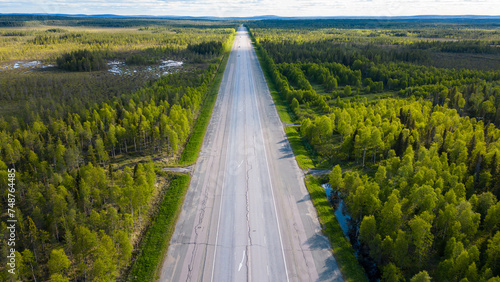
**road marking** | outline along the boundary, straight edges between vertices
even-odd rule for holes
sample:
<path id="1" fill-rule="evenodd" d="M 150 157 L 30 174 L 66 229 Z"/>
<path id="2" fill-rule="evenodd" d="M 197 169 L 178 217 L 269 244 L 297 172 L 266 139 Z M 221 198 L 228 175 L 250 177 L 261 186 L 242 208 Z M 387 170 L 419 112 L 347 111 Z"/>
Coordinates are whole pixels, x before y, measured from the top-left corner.
<path id="1" fill-rule="evenodd" d="M 240 167 L 243 162 L 243 159 L 237 167 L 238 169 Z"/>
<path id="2" fill-rule="evenodd" d="M 222 185 L 221 190 L 220 202 L 219 209 L 219 213 L 217 223 L 217 227 L 216 238 L 214 248 L 214 253 L 212 269 L 211 282 L 213 282 L 214 277 L 215 267 L 217 249 L 219 230 L 220 226 L 220 222 L 222 211 L 222 206 L 224 193 L 224 189 L 226 177 L 226 170 L 224 170 L 223 173 Z M 234 76 L 234 72 L 233 66 L 234 68 L 234 64 L 233 62 L 230 66 L 230 71 L 228 77 L 228 82 L 229 86 L 232 81 L 232 77 Z M 225 169 L 227 166 L 227 154 L 226 156 Z M 224 101 L 223 101 L 223 97 L 221 101 L 222 106 Z M 228 94 L 224 93 L 223 95 L 225 96 L 230 94 Z M 220 168 L 220 164 L 219 162 L 219 166 Z M 222 154 L 222 149 L 221 152 Z M 215 204 L 215 199 L 214 202 Z"/>
<path id="3" fill-rule="evenodd" d="M 213 282 L 214 275 L 215 269 L 216 255 L 217 251 L 217 247 L 219 231 L 220 222 L 222 210 L 223 195 L 225 182 L 225 170 L 224 172 L 223 181 L 221 189 L 221 193 L 220 202 L 218 219 L 217 226 L 217 230 L 215 243 L 214 248 L 214 257 L 213 261 L 212 272 L 211 281 Z"/>
<path id="4" fill-rule="evenodd" d="M 266 162 L 268 170 L 268 176 L 271 189 L 271 193 L 272 195 L 274 208 L 275 212 L 275 216 L 277 221 L 277 225 L 282 253 L 285 270 L 286 278 L 287 282 L 289 282 L 288 272 L 286 263 L 286 259 L 285 257 L 283 244 L 278 215 L 275 198 L 273 190 L 273 187 L 271 178 L 269 170 L 270 168 L 266 150 L 266 146 L 264 138 L 263 129 L 260 118 L 261 117 L 260 113 L 259 106 L 257 99 L 257 89 L 253 92 L 255 93 L 254 98 L 258 115 L 258 121 L 261 133 L 263 148 Z M 252 77 L 252 82 L 256 83 L 255 82 Z"/>
<path id="5" fill-rule="evenodd" d="M 245 256 L 245 251 L 244 249 L 242 259 L 239 265 L 238 272 L 241 270 Z"/>

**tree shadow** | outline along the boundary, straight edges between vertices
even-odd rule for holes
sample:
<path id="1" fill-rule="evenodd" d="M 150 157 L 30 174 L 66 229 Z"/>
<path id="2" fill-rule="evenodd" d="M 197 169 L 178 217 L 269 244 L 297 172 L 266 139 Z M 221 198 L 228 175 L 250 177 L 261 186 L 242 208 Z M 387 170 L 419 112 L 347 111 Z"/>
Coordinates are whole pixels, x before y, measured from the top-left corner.
<path id="1" fill-rule="evenodd" d="M 320 274 L 319 272 L 319 277 L 318 281 L 343 281 L 342 276 L 339 270 L 336 262 L 333 256 L 334 255 L 332 255 L 325 260 L 325 264 Z"/>
<path id="2" fill-rule="evenodd" d="M 307 201 L 311 200 L 310 199 L 310 195 L 309 194 L 305 194 L 303 198 L 297 201 L 297 203 L 301 203 Z"/>
<path id="3" fill-rule="evenodd" d="M 305 244 L 309 246 L 309 249 L 314 250 L 328 249 L 330 248 L 330 244 L 328 238 L 325 236 L 321 234 L 315 233 L 315 234 L 308 238 Z"/>

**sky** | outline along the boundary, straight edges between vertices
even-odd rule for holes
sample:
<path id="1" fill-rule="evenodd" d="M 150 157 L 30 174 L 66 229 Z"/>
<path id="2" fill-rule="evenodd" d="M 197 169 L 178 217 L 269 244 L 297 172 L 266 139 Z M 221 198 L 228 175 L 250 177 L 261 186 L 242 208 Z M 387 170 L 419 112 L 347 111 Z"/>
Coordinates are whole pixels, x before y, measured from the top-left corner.
<path id="1" fill-rule="evenodd" d="M 425 15 L 500 15 L 500 4 L 498 0 L 313 0 L 309 1 L 303 0 L 188 0 L 181 1 L 177 0 L 85 0 L 81 1 L 61 0 L 41 0 L 37 1 L 17 0 L 0 0 L 0 13 L 90 14 L 145 15 L 205 16 L 228 17 L 246 17 L 264 15 L 291 16 L 398 16 Z"/>

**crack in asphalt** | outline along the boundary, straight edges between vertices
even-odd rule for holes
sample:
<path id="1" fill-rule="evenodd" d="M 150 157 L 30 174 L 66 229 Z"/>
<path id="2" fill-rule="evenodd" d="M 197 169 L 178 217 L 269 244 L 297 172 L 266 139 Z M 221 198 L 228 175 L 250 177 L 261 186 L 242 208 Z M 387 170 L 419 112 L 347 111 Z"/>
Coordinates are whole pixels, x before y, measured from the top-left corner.
<path id="1" fill-rule="evenodd" d="M 298 244 L 302 255 L 306 266 L 309 268 L 311 267 L 308 261 L 305 253 L 301 242 L 300 241 L 299 230 L 297 225 L 298 224 L 294 222 L 293 225 L 297 238 L 299 242 L 299 244 Z M 310 273 L 308 271 L 309 280 L 311 281 L 313 280 Z"/>
<path id="2" fill-rule="evenodd" d="M 196 243 L 198 241 L 199 231 L 201 231 L 203 222 L 205 217 L 205 211 L 206 207 L 209 197 L 209 190 L 205 185 L 204 189 L 203 197 L 201 201 L 200 210 L 198 217 L 198 223 L 194 227 L 195 236 L 194 239 L 194 243 L 188 243 L 188 245 L 194 244 L 194 246 L 188 266 L 188 270 L 187 277 L 186 281 L 190 281 L 192 277 L 192 272 L 197 250 L 199 245 L 210 246 L 216 246 L 217 244 L 200 243 Z M 226 124 L 224 117 L 227 116 L 227 112 L 218 110 L 213 112 L 218 114 L 212 116 L 210 123 L 217 124 L 225 128 Z M 216 102 L 213 108 L 218 109 L 225 103 L 229 103 L 230 97 L 224 93 Z M 217 140 L 217 135 L 210 135 L 210 136 L 206 141 L 208 143 L 213 142 L 212 137 Z M 213 162 L 213 158 L 208 158 L 209 164 L 210 167 Z M 218 122 L 223 121 L 220 123 Z"/>
<path id="3" fill-rule="evenodd" d="M 250 172 L 253 167 L 249 162 L 248 155 L 249 155 L 247 143 L 247 120 L 245 114 L 244 121 L 245 126 L 244 135 L 244 139 L 245 157 L 246 163 L 245 161 L 246 175 L 245 191 L 246 205 L 246 217 L 247 225 L 248 243 L 246 247 L 246 253 L 245 251 L 246 257 L 245 266 L 247 270 L 247 278 L 250 282 L 251 278 L 251 273 L 249 263 L 249 256 L 250 250 L 249 248 L 252 244 L 252 240 L 250 222 L 250 216 L 249 193 L 249 182 Z M 244 106 L 246 107 L 246 102 L 244 102 Z M 246 95 L 245 98 L 246 101 Z"/>

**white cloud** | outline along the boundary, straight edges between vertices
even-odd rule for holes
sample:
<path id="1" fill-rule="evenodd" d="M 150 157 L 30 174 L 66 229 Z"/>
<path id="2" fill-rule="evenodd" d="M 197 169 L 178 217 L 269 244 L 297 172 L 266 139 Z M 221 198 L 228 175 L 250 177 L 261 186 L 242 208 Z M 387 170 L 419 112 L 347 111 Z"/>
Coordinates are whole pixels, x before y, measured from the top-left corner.
<path id="1" fill-rule="evenodd" d="M 86 0 L 82 1 L 54 0 L 23 1 L 19 2 L 7 0 L 0 0 L 0 13 L 58 13 L 77 14 L 81 13 L 92 14 L 150 15 L 212 16 L 244 16 L 267 15 L 292 16 L 393 16 L 416 15 L 458 15 L 463 14 L 490 15 L 500 15 L 500 6 L 496 0 L 331 0 L 315 0 L 311 1 L 301 0 L 251 0 L 247 1 L 239 0 L 151 0 Z"/>

